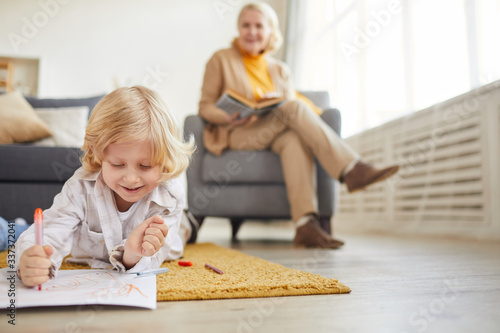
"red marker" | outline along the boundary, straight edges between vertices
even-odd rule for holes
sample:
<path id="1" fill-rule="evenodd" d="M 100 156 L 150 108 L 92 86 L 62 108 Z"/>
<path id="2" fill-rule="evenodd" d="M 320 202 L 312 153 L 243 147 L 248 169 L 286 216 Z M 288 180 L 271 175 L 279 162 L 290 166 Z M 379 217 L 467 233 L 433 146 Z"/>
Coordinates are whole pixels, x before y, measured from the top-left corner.
<path id="1" fill-rule="evenodd" d="M 194 264 L 190 261 L 188 261 L 180 260 L 179 262 L 178 260 L 178 265 L 183 266 L 191 266 Z"/>
<path id="2" fill-rule="evenodd" d="M 36 244 L 42 246 L 43 248 L 43 213 L 42 209 L 38 208 L 35 210 L 34 219 L 36 235 Z M 38 288 L 39 292 L 41 290 L 41 286 L 39 283 Z"/>

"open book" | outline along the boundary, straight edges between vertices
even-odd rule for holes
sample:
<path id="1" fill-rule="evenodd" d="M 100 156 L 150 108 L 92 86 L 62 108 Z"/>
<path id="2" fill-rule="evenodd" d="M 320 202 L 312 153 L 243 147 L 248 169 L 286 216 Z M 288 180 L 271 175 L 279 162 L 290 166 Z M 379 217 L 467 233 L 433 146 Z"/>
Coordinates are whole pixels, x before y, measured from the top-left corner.
<path id="1" fill-rule="evenodd" d="M 245 118 L 253 115 L 260 116 L 268 112 L 282 104 L 286 100 L 283 96 L 267 99 L 260 101 L 253 101 L 233 90 L 227 89 L 217 102 L 216 106 L 230 114 L 239 113 L 239 118 Z"/>

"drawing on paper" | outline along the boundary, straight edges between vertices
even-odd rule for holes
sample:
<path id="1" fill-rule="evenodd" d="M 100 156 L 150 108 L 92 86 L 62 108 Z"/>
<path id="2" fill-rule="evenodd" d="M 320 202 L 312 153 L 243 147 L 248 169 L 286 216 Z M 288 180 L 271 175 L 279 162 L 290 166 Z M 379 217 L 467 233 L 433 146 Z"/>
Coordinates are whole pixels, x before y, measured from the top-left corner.
<path id="1" fill-rule="evenodd" d="M 49 292 L 60 291 L 75 291 L 82 288 L 86 289 L 102 285 L 103 283 L 107 286 L 105 288 L 101 287 L 90 294 L 97 296 L 109 295 L 120 296 L 130 296 L 134 292 L 143 297 L 148 298 L 148 296 L 144 294 L 138 286 L 128 283 L 114 274 L 106 271 L 103 272 L 95 271 L 88 273 L 74 276 L 63 279 L 58 279 L 50 281 L 47 284 L 43 286 L 42 290 Z"/>
<path id="2" fill-rule="evenodd" d="M 16 291 L 16 307 L 62 306 L 71 305 L 83 305 L 92 304 L 134 306 L 156 309 L 156 279 L 155 275 L 141 277 L 131 274 L 121 273 L 111 270 L 104 270 L 92 269 L 90 270 L 59 270 L 56 278 L 43 284 L 41 292 L 36 288 L 28 288 L 18 283 Z M 0 283 L 0 306 L 4 307 L 9 305 L 11 300 L 7 297 L 9 285 L 7 279 L 1 278 Z M 7 274 L 7 269 L 0 269 L 0 278 Z"/>

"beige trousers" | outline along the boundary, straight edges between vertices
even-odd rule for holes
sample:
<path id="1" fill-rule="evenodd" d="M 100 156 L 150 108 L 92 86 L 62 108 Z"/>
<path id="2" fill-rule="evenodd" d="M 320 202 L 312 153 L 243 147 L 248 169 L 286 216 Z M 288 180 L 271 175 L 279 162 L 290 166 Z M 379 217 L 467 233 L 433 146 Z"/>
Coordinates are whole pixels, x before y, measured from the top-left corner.
<path id="1" fill-rule="evenodd" d="M 261 117 L 251 124 L 234 128 L 229 135 L 229 148 L 237 150 L 261 150 L 270 148 L 280 155 L 287 192 L 291 208 L 291 215 L 294 222 L 308 213 L 317 213 L 318 211 L 314 158 L 315 156 L 327 173 L 333 178 L 338 179 L 345 167 L 360 156 L 351 148 L 316 114 L 305 104 L 300 101 L 288 101 L 265 116 Z"/>

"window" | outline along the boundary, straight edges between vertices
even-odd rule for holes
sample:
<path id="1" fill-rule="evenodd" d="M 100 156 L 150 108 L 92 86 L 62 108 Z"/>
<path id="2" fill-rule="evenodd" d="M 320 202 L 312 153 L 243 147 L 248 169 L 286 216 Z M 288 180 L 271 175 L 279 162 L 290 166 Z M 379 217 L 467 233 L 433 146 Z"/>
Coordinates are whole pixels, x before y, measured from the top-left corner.
<path id="1" fill-rule="evenodd" d="M 291 0 L 289 24 L 287 34 L 287 61 L 292 68 L 297 89 L 304 90 L 329 90 L 333 105 L 341 110 L 343 118 L 343 135 L 347 136 L 403 115 L 435 104 L 500 78 L 500 45 L 497 41 L 500 28 L 500 1 L 482 0 L 410 0 L 406 1 L 390 0 Z"/>

